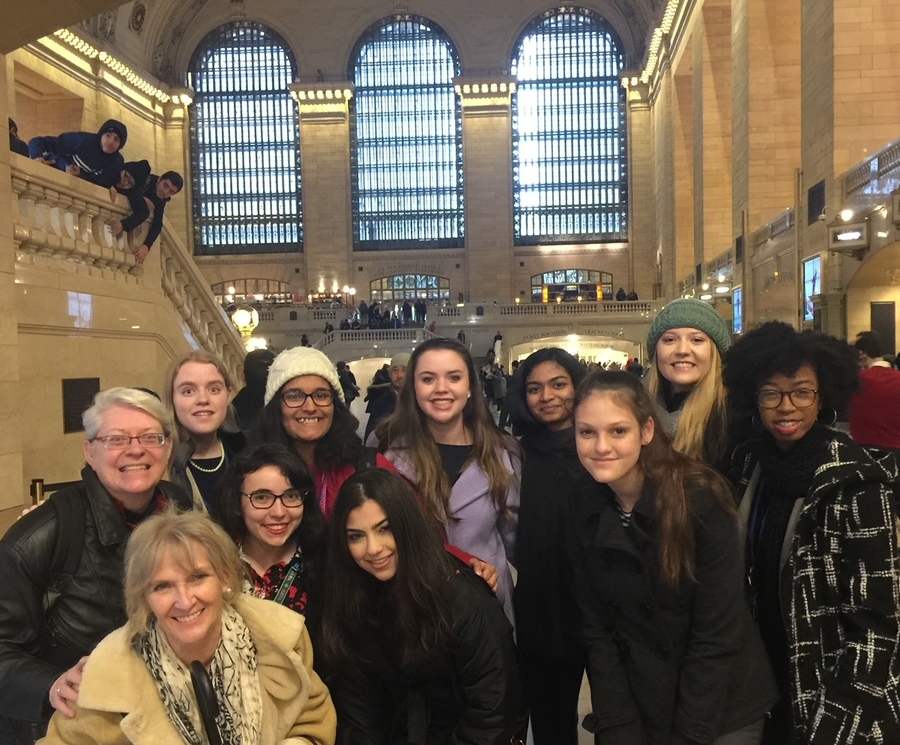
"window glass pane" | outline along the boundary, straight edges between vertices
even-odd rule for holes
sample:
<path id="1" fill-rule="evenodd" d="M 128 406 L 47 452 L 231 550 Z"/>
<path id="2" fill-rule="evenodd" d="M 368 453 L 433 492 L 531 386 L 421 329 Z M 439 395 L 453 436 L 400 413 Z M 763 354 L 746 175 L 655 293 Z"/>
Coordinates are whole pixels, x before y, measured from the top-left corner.
<path id="1" fill-rule="evenodd" d="M 444 32 L 429 20 L 404 16 L 386 19 L 370 29 L 358 42 L 349 73 L 356 87 L 351 103 L 351 159 L 354 242 L 356 249 L 463 246 L 463 199 L 461 109 L 451 81 L 461 73 L 457 52 Z"/>
<path id="2" fill-rule="evenodd" d="M 287 88 L 297 75 L 296 64 L 288 47 L 274 32 L 258 23 L 242 20 L 219 27 L 202 40 L 190 64 L 189 81 L 196 93 L 191 111 L 191 145 L 195 246 L 197 254 L 251 253 L 300 250 L 302 242 L 302 223 L 298 117 Z"/>
<path id="3" fill-rule="evenodd" d="M 510 69 L 518 84 L 512 100 L 513 136 L 514 237 L 518 244 L 596 240 L 627 240 L 627 155 L 625 141 L 625 92 L 618 79 L 624 62 L 619 42 L 612 28 L 595 12 L 579 8 L 549 11 L 531 23 L 519 40 Z"/>

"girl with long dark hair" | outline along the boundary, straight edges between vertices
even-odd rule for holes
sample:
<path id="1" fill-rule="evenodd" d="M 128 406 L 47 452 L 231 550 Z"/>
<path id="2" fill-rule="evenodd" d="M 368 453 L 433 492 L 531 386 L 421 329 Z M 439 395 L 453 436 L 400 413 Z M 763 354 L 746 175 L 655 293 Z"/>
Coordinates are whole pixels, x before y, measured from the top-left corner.
<path id="1" fill-rule="evenodd" d="M 512 580 L 507 561 L 512 561 L 519 501 L 519 450 L 514 440 L 498 430 L 483 399 L 473 361 L 467 350 L 454 340 L 432 338 L 417 346 L 410 358 L 404 383 L 394 413 L 375 431 L 380 447 L 401 474 L 415 484 L 423 502 L 425 514 L 446 536 L 449 542 L 495 566 L 499 576 L 497 593 L 508 616 L 512 620 Z"/>
<path id="2" fill-rule="evenodd" d="M 338 743 L 349 745 L 434 745 L 457 742 L 488 745 L 508 745 L 522 727 L 521 702 L 511 627 L 486 585 L 445 551 L 437 534 L 426 521 L 409 485 L 399 476 L 371 468 L 348 479 L 340 490 L 329 531 L 321 643 L 319 650 L 339 715 Z"/>
<path id="3" fill-rule="evenodd" d="M 593 481 L 579 493 L 572 522 L 573 565 L 589 660 L 596 743 L 645 745 L 669 743 L 759 743 L 764 716 L 777 698 L 776 688 L 746 602 L 737 523 L 727 484 L 713 471 L 675 451 L 654 418 L 652 401 L 638 380 L 624 370 L 592 373 L 579 387 L 575 403 L 575 438 L 579 459 Z"/>
<path id="4" fill-rule="evenodd" d="M 519 365 L 507 399 L 515 432 L 521 435 L 520 443 L 524 454 L 516 556 L 517 580 L 513 598 L 521 672 L 535 745 L 578 745 L 578 699 L 586 662 L 570 568 L 566 559 L 565 537 L 578 477 L 584 472 L 577 458 L 574 436 L 574 402 L 576 388 L 586 374 L 582 363 L 560 348 L 544 348 L 533 353 Z"/>

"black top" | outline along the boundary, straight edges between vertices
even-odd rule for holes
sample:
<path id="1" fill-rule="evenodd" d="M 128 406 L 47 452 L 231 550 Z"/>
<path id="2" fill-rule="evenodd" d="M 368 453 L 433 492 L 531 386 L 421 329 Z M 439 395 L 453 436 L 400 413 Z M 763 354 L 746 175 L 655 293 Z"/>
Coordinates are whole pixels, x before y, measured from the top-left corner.
<path id="1" fill-rule="evenodd" d="M 443 468 L 447 476 L 451 486 L 457 481 L 462 471 L 462 468 L 472 451 L 473 445 L 450 445 L 438 443 L 438 447 L 441 458 Z"/>
<path id="2" fill-rule="evenodd" d="M 212 503 L 218 495 L 223 478 L 227 470 L 228 461 L 227 454 L 223 462 L 220 457 L 206 458 L 190 458 L 187 465 L 208 510 L 214 509 L 216 505 Z M 211 471 L 219 466 L 217 470 Z"/>

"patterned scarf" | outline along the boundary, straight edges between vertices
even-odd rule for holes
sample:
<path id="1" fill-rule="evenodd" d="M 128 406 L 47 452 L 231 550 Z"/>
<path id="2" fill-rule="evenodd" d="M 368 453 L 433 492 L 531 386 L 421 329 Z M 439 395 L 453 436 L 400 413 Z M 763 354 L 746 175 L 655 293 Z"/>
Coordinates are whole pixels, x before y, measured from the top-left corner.
<path id="1" fill-rule="evenodd" d="M 221 641 L 207 670 L 216 698 L 218 710 L 216 721 L 223 745 L 259 745 L 262 707 L 259 678 L 257 672 L 257 652 L 248 628 L 236 610 L 226 604 L 223 609 Z M 153 621 L 148 631 L 135 638 L 134 649 L 143 659 L 156 685 L 169 718 L 184 742 L 190 745 L 203 745 L 207 742 L 188 667 L 178 659 L 164 635 Z"/>

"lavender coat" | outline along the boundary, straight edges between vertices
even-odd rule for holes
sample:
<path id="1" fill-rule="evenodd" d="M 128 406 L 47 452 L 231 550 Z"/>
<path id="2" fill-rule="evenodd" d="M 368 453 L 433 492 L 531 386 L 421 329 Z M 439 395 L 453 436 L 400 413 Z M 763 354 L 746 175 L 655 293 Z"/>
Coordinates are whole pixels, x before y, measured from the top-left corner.
<path id="1" fill-rule="evenodd" d="M 498 574 L 497 595 L 509 620 L 513 624 L 513 608 L 512 604 L 513 582 L 509 564 L 514 562 L 514 548 L 520 499 L 519 488 L 521 463 L 504 451 L 501 459 L 508 472 L 514 476 L 507 490 L 507 506 L 505 512 L 499 513 L 490 494 L 488 477 L 474 460 L 467 463 L 451 490 L 448 508 L 450 520 L 447 526 L 447 542 L 495 566 Z M 414 466 L 407 456 L 406 449 L 397 447 L 389 450 L 385 454 L 402 475 L 414 483 L 418 481 Z"/>

